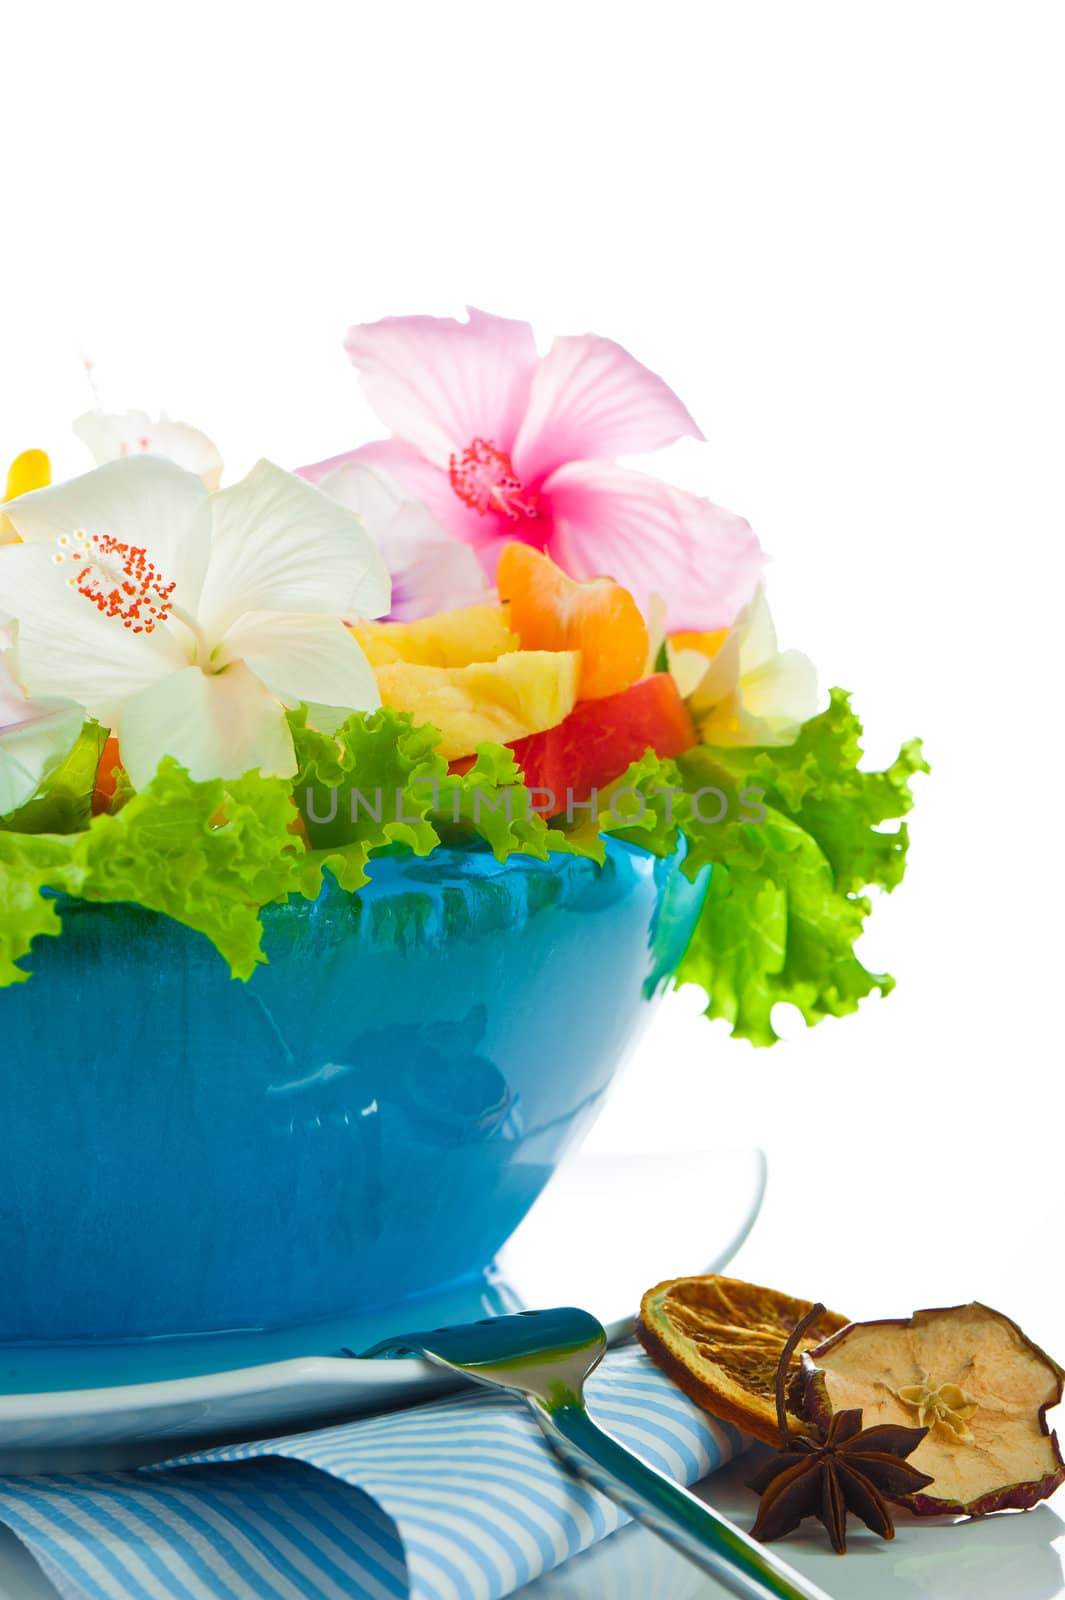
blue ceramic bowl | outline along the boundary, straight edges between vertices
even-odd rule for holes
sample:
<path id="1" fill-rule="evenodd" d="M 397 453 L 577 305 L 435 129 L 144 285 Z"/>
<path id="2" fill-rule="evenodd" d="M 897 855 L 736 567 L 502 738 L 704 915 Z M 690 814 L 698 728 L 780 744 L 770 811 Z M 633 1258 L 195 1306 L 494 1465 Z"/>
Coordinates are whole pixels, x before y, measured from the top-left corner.
<path id="1" fill-rule="evenodd" d="M 586 1131 L 646 1010 L 646 997 L 687 938 L 705 889 L 668 863 L 612 841 L 605 866 L 558 855 L 546 863 L 461 851 L 376 859 L 371 883 L 355 898 L 330 883 L 315 904 L 294 900 L 264 911 L 266 964 L 240 984 L 202 936 L 143 908 L 65 902 L 63 937 L 36 942 L 31 982 L 0 993 L 0 1344 L 141 1340 L 317 1324 L 419 1294 L 481 1271 L 527 1212 L 566 1149 Z"/>

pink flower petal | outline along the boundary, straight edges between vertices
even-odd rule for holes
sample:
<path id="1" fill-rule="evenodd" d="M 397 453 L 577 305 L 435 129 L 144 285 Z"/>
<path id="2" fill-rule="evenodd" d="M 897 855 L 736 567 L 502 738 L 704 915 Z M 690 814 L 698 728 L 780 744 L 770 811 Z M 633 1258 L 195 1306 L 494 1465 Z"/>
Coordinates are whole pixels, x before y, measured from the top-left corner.
<path id="1" fill-rule="evenodd" d="M 320 480 L 322 490 L 358 516 L 382 555 L 392 579 L 390 619 L 403 621 L 486 601 L 489 588 L 480 560 L 471 545 L 447 532 L 427 506 L 387 471 L 363 460 L 346 462 Z"/>
<path id="2" fill-rule="evenodd" d="M 322 479 L 337 468 L 352 460 L 356 452 L 348 450 L 333 457 L 293 469 L 296 475 L 313 484 L 318 485 Z"/>
<path id="3" fill-rule="evenodd" d="M 608 574 L 629 589 L 645 612 L 652 594 L 662 594 L 667 604 L 669 630 L 729 627 L 757 587 L 764 559 L 756 537 L 746 521 L 706 500 L 649 476 L 610 464 L 582 460 L 562 467 L 546 481 L 543 491 L 554 516 L 554 539 L 549 553 L 574 577 L 582 579 Z"/>
<path id="4" fill-rule="evenodd" d="M 449 533 L 469 544 L 480 546 L 492 540 L 497 519 L 483 515 L 460 500 L 451 487 L 447 472 L 436 466 L 416 449 L 399 439 L 373 441 L 341 455 L 298 469 L 298 475 L 318 485 L 328 473 L 351 462 L 361 463 L 384 470 L 395 478 L 417 499 L 422 501 Z"/>
<path id="5" fill-rule="evenodd" d="M 537 356 L 532 331 L 527 323 L 492 316 L 469 308 L 469 322 L 425 316 L 395 317 L 350 328 L 345 344 L 370 404 L 392 432 L 446 470 L 451 454 L 466 449 L 476 437 L 488 440 L 499 450 L 510 452 L 527 405 Z"/>
<path id="6" fill-rule="evenodd" d="M 394 574 L 391 620 L 408 621 L 431 616 L 443 610 L 496 603 L 496 596 L 473 549 L 458 540 L 441 538 L 438 542 L 423 546 L 409 563 Z"/>
<path id="7" fill-rule="evenodd" d="M 557 338 L 536 371 L 527 412 L 514 445 L 514 468 L 525 483 L 533 482 L 566 462 L 587 459 L 606 459 L 653 451 L 686 434 L 704 438 L 691 415 L 667 384 L 612 340 L 592 335 Z"/>

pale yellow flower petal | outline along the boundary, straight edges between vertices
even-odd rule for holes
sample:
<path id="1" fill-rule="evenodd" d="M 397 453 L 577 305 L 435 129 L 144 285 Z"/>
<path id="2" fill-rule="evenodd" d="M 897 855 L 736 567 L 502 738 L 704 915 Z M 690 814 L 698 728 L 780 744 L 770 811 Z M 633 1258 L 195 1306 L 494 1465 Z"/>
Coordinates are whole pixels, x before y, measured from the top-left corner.
<path id="1" fill-rule="evenodd" d="M 164 756 L 171 756 L 188 770 L 193 780 L 234 779 L 256 768 L 266 777 L 290 777 L 297 770 L 293 744 L 283 705 L 244 663 L 236 662 L 221 673 L 208 674 L 193 666 L 169 675 L 127 702 L 121 709 L 117 730 L 123 762 L 136 788 L 149 784 Z"/>
<path id="2" fill-rule="evenodd" d="M 231 628 L 223 641 L 221 659 L 243 660 L 281 702 L 293 708 L 303 702 L 340 708 L 345 712 L 375 710 L 381 703 L 376 677 L 356 639 L 338 618 L 315 615 L 304 616 L 282 613 L 249 613 Z"/>
<path id="3" fill-rule="evenodd" d="M 688 699 L 696 694 L 706 676 L 711 663 L 710 658 L 694 648 L 686 648 L 678 649 L 667 643 L 667 658 L 670 672 L 683 699 Z"/>

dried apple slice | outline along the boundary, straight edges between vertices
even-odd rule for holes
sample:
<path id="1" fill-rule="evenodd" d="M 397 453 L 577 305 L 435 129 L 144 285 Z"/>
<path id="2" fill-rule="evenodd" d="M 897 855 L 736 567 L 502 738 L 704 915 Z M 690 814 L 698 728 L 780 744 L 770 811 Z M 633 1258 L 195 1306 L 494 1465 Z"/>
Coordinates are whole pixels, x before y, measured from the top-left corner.
<path id="1" fill-rule="evenodd" d="M 1051 1494 L 1065 1481 L 1065 1469 L 1056 1436 L 1049 1431 L 1045 1413 L 1063 1397 L 1063 1371 L 1007 1317 L 977 1302 L 968 1305 L 919 1311 L 909 1319 L 852 1324 L 802 1355 L 804 1412 L 824 1428 L 834 1412 L 859 1407 L 866 1427 L 884 1424 L 928 1427 L 930 1431 L 912 1455 L 912 1464 L 933 1478 L 931 1485 L 905 1502 L 916 1515 L 979 1514 L 1002 1509 L 1027 1509 Z"/>
<path id="2" fill-rule="evenodd" d="M 786 1342 L 793 1329 L 812 1308 L 811 1302 L 717 1274 L 667 1280 L 650 1289 L 642 1299 L 636 1334 L 654 1361 L 698 1404 L 715 1417 L 731 1423 L 760 1440 L 780 1446 L 775 1397 L 776 1374 Z M 800 1342 L 799 1350 L 817 1344 L 825 1335 L 845 1326 L 848 1319 L 824 1310 Z M 789 1426 L 801 1433 L 804 1426 L 789 1398 Z M 798 1377 L 798 1356 L 796 1352 L 793 1370 Z"/>

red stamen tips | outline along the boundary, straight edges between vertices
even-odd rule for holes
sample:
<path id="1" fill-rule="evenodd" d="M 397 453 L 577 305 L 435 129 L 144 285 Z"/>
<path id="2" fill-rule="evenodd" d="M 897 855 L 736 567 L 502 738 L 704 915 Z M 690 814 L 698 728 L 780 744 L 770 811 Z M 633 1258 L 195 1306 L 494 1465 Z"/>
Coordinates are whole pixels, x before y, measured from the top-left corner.
<path id="1" fill-rule="evenodd" d="M 175 583 L 165 581 L 144 549 L 118 540 L 111 535 L 87 534 L 81 529 L 71 534 L 61 534 L 57 540 L 57 551 L 53 559 L 58 566 L 70 560 L 75 569 L 67 579 L 68 586 L 87 599 L 104 615 L 118 619 L 130 632 L 148 634 L 170 617 Z"/>
<path id="2" fill-rule="evenodd" d="M 532 493 L 527 494 L 515 472 L 509 454 L 496 448 L 491 441 L 478 437 L 459 455 L 452 453 L 449 465 L 449 482 L 458 498 L 482 515 L 495 511 L 516 522 L 522 517 L 535 518 L 540 515 L 538 497 Z"/>

